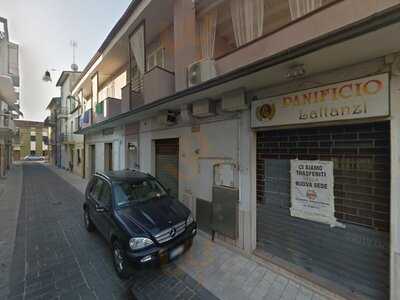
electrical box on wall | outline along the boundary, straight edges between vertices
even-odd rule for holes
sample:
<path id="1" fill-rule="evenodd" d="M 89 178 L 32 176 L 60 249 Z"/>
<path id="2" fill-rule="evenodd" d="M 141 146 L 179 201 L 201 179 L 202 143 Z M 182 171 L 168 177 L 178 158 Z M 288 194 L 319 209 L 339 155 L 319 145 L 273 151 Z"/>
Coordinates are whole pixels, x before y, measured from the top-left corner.
<path id="1" fill-rule="evenodd" d="M 170 126 L 176 124 L 177 120 L 176 121 L 176 116 L 174 112 L 167 111 L 160 113 L 157 118 L 160 125 L 166 126 Z"/>
<path id="2" fill-rule="evenodd" d="M 215 104 L 212 100 L 208 99 L 206 100 L 204 100 L 194 103 L 192 109 L 192 115 L 195 117 L 207 117 L 215 115 L 216 110 L 215 109 Z"/>
<path id="3" fill-rule="evenodd" d="M 245 91 L 244 89 L 240 89 L 238 90 L 232 91 L 223 95 L 222 98 L 222 110 L 225 111 L 231 111 L 229 112 L 236 111 L 247 110 L 248 108 L 247 101 L 246 103 Z"/>

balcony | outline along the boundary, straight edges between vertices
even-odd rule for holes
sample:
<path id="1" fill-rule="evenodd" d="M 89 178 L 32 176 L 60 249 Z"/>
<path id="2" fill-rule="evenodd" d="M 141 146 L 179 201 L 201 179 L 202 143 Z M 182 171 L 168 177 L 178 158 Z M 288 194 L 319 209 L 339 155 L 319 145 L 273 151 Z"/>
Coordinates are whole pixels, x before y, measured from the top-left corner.
<path id="1" fill-rule="evenodd" d="M 57 119 L 55 114 L 53 114 L 47 117 L 46 118 L 44 122 L 44 125 L 48 127 L 55 127 L 57 122 Z"/>
<path id="2" fill-rule="evenodd" d="M 94 123 L 98 123 L 115 116 L 120 114 L 121 112 L 121 100 L 119 99 L 109 97 L 100 102 L 96 105 L 96 111 Z"/>
<path id="3" fill-rule="evenodd" d="M 57 118 L 68 118 L 69 113 L 69 109 L 66 107 L 59 107 L 57 110 Z"/>
<path id="4" fill-rule="evenodd" d="M 144 87 L 143 91 L 144 99 L 144 104 L 147 104 L 157 100 L 174 94 L 175 90 L 175 78 L 174 73 L 167 70 L 158 66 L 156 66 L 149 71 L 145 73 L 144 78 Z"/>
<path id="5" fill-rule="evenodd" d="M 4 116 L 0 116 L 0 134 L 5 135 L 3 134 L 8 135 L 15 134 L 17 131 L 14 121 L 9 117 L 11 116 L 4 115 L 6 116 L 2 115 Z"/>
<path id="6" fill-rule="evenodd" d="M 144 98 L 143 94 L 139 91 L 132 90 L 132 92 L 130 88 L 129 84 L 122 88 L 122 90 L 121 113 L 125 113 L 131 110 L 144 104 Z"/>
<path id="7" fill-rule="evenodd" d="M 236 29 L 236 35 L 233 26 L 234 21 L 231 12 L 229 1 L 222 2 L 216 9 L 218 10 L 215 44 L 213 57 L 216 62 L 217 75 L 222 75 L 260 60 L 273 56 L 286 50 L 300 45 L 354 23 L 358 22 L 390 7 L 396 1 L 376 1 L 368 5 L 364 5 L 363 1 L 347 0 L 348 1 L 338 0 L 306 1 L 305 0 L 289 1 L 271 0 L 264 7 L 262 29 L 259 34 L 246 38 L 244 22 L 236 24 L 241 30 Z M 198 2 L 197 8 L 198 12 L 198 22 L 201 22 L 201 18 L 210 11 L 210 1 L 204 0 Z"/>
<path id="8" fill-rule="evenodd" d="M 63 144 L 74 144 L 78 142 L 82 142 L 83 141 L 83 137 L 80 135 L 72 133 L 62 133 L 60 136 L 60 142 Z"/>

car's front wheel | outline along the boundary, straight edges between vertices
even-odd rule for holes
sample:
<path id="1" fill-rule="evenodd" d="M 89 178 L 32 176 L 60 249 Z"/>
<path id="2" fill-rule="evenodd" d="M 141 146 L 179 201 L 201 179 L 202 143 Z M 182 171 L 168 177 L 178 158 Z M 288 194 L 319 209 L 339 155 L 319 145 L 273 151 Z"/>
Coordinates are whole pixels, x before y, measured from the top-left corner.
<path id="1" fill-rule="evenodd" d="M 112 247 L 112 248 L 114 267 L 119 277 L 124 279 L 129 277 L 128 262 L 126 258 L 125 253 L 123 249 L 118 241 L 114 241 Z"/>
<path id="2" fill-rule="evenodd" d="M 88 232 L 93 232 L 95 229 L 94 225 L 90 217 L 89 211 L 86 207 L 86 209 L 84 209 L 84 221 L 85 227 Z"/>

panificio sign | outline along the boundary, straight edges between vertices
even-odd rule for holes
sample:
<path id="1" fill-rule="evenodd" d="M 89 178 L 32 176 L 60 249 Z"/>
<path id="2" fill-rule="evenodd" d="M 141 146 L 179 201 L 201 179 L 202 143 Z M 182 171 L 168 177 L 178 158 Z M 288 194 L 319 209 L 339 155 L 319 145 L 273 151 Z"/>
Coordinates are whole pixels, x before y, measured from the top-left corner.
<path id="1" fill-rule="evenodd" d="M 269 98 L 252 102 L 252 128 L 299 124 L 356 119 L 386 116 L 389 115 L 389 74 L 380 74 L 368 77 L 334 84 L 306 90 L 294 93 Z"/>

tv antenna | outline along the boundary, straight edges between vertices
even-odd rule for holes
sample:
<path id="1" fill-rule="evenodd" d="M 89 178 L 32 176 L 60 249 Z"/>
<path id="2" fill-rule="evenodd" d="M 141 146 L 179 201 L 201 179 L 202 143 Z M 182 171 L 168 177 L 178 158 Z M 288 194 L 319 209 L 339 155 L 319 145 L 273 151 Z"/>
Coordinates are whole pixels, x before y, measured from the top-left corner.
<path id="1" fill-rule="evenodd" d="M 71 40 L 70 42 L 70 46 L 72 47 L 73 58 L 73 62 L 71 66 L 72 71 L 78 71 L 78 65 L 76 63 L 76 49 L 78 46 L 77 42 L 75 40 Z"/>

